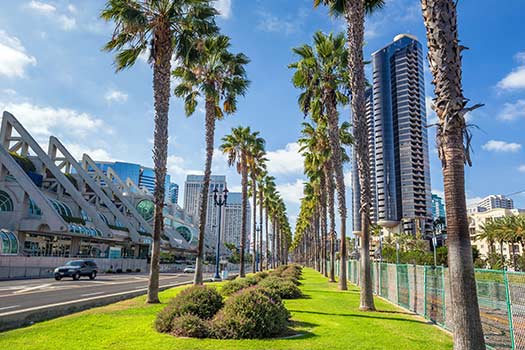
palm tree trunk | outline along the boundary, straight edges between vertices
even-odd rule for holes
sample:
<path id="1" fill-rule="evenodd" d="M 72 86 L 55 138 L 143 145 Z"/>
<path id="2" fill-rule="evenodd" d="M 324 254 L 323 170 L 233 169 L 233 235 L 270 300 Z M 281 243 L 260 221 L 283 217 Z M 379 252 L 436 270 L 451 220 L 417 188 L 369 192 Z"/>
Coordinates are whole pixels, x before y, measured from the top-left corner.
<path id="1" fill-rule="evenodd" d="M 276 219 L 276 259 L 277 265 L 281 265 L 281 243 L 280 230 L 279 223 Z"/>
<path id="2" fill-rule="evenodd" d="M 350 89 L 352 93 L 351 103 L 354 128 L 354 135 L 360 190 L 360 200 L 361 206 L 360 210 L 361 222 L 361 252 L 360 256 L 361 268 L 360 285 L 361 283 L 360 304 L 360 310 L 375 310 L 373 295 L 369 251 L 369 228 L 370 194 L 369 165 L 366 114 L 365 94 L 366 82 L 365 78 L 363 52 L 365 15 L 364 2 L 360 0 L 346 1 L 345 8 L 345 18 L 347 26 L 348 50 L 348 63 L 350 75 Z"/>
<path id="3" fill-rule="evenodd" d="M 332 163 L 330 159 L 324 168 L 327 187 L 328 199 L 328 209 L 330 221 L 330 228 L 329 232 L 330 240 L 330 263 L 329 282 L 335 282 L 335 214 L 334 191 L 334 182 L 333 178 Z"/>
<path id="4" fill-rule="evenodd" d="M 466 128 L 464 116 L 466 112 L 477 107 L 466 108 L 467 100 L 463 95 L 461 78 L 462 74 L 461 61 L 461 52 L 463 48 L 458 43 L 456 3 L 452 0 L 422 0 L 422 9 L 427 37 L 429 63 L 433 78 L 435 97 L 433 107 L 439 118 L 437 133 L 438 154 L 442 162 L 447 221 L 448 253 L 451 306 L 454 328 L 454 350 L 471 350 L 486 349 L 485 344 L 478 303 L 466 206 L 464 167 L 466 162 L 470 163 L 470 158 L 464 144 L 464 135 Z"/>
<path id="5" fill-rule="evenodd" d="M 326 182 L 324 173 L 322 173 L 320 177 L 320 185 L 321 191 L 320 195 L 321 207 L 321 248 L 322 272 L 326 278 L 328 277 L 327 266 L 326 241 L 327 243 L 327 204 L 325 188 L 326 190 Z"/>
<path id="6" fill-rule="evenodd" d="M 242 213 L 241 224 L 242 226 L 241 231 L 240 264 L 240 277 L 245 277 L 245 252 L 247 224 L 247 205 L 248 201 L 247 194 L 248 178 L 247 161 L 247 157 L 244 150 L 241 156 L 241 173 L 242 181 L 241 179 L 242 195 Z"/>
<path id="7" fill-rule="evenodd" d="M 263 189 L 262 184 L 260 184 L 259 189 L 259 221 L 260 219 L 259 226 L 260 230 L 259 235 L 259 255 L 260 253 L 259 270 L 263 272 L 263 264 L 264 258 L 266 254 L 264 253 L 263 252 L 263 234 L 262 230 L 263 216 Z"/>
<path id="8" fill-rule="evenodd" d="M 161 26 L 156 32 L 156 43 L 155 47 L 158 57 L 153 66 L 153 82 L 155 114 L 154 121 L 154 144 L 153 157 L 155 177 L 156 179 L 154 193 L 155 210 L 154 221 L 154 227 L 151 259 L 149 280 L 148 284 L 147 303 L 160 303 L 159 298 L 160 248 L 161 238 L 164 228 L 163 212 L 165 193 L 165 181 L 167 169 L 168 137 L 168 122 L 170 91 L 171 65 L 171 58 L 173 50 L 173 46 L 169 29 Z"/>
<path id="9" fill-rule="evenodd" d="M 253 251 L 252 268 L 252 272 L 255 273 L 257 269 L 257 229 L 256 231 L 257 225 L 257 221 L 256 223 L 257 215 L 257 202 L 256 204 L 257 196 L 257 185 L 254 172 L 251 177 L 252 187 L 252 191 L 253 213 L 253 221 L 252 225 L 253 233 L 252 231 L 253 243 Z"/>
<path id="10" fill-rule="evenodd" d="M 324 102 L 326 106 L 328 119 L 328 133 L 332 154 L 332 163 L 334 168 L 338 205 L 340 220 L 340 235 L 341 239 L 340 246 L 340 259 L 339 290 L 347 290 L 347 262 L 346 235 L 346 218 L 347 214 L 346 207 L 346 198 L 342 160 L 341 145 L 339 135 L 338 113 L 336 107 L 337 105 L 335 93 L 332 89 L 325 89 L 324 94 Z"/>
<path id="11" fill-rule="evenodd" d="M 269 270 L 270 265 L 268 264 L 270 263 L 269 258 L 270 260 L 269 251 L 269 234 L 268 230 L 269 226 L 268 219 L 268 207 L 266 207 L 265 212 L 265 235 L 266 241 L 265 246 L 266 266 L 266 270 Z"/>
<path id="12" fill-rule="evenodd" d="M 199 235 L 195 268 L 194 285 L 203 285 L 203 274 L 204 246 L 204 242 L 206 230 L 206 223 L 207 209 L 212 162 L 214 148 L 215 116 L 215 101 L 213 97 L 207 97 L 205 105 L 206 113 L 205 127 L 206 129 L 206 156 L 205 167 L 201 197 L 199 223 Z"/>

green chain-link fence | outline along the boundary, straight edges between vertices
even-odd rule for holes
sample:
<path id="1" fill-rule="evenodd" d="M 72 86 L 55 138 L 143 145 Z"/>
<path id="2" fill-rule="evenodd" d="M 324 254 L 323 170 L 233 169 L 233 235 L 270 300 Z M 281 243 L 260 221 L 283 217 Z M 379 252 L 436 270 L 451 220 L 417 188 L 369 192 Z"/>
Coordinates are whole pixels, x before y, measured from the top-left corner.
<path id="1" fill-rule="evenodd" d="M 382 263 L 374 262 L 371 269 L 372 273 L 372 283 L 374 293 L 400 306 L 416 313 L 444 328 L 451 330 L 454 326 L 450 309 L 450 297 L 448 269 L 440 266 L 421 266 L 415 265 Z M 525 273 L 477 269 L 476 274 L 477 290 L 482 322 L 487 344 L 491 349 L 525 349 Z M 359 284 L 360 265 L 358 261 L 352 260 L 348 262 L 348 280 L 355 284 Z M 340 263 L 336 263 L 337 271 Z"/>

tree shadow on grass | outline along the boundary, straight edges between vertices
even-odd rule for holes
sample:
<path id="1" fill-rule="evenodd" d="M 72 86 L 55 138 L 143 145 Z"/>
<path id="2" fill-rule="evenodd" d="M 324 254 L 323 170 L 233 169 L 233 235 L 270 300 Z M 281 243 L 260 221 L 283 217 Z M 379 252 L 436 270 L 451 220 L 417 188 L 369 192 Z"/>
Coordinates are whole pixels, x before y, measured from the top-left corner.
<path id="1" fill-rule="evenodd" d="M 322 291 L 315 289 L 303 289 L 303 292 L 309 292 L 325 294 L 343 294 L 341 293 L 350 294 L 358 294 L 361 293 L 357 290 L 351 290 L 341 291 L 337 290 L 333 291 Z"/>
<path id="2" fill-rule="evenodd" d="M 318 326 L 318 324 L 307 322 L 301 321 L 291 320 L 288 330 L 278 339 L 281 340 L 288 340 L 305 339 L 309 339 L 317 336 L 311 332 L 312 329 Z"/>
<path id="3" fill-rule="evenodd" d="M 429 324 L 428 322 L 414 319 L 399 318 L 384 316 L 378 316 L 384 313 L 401 314 L 406 314 L 402 312 L 399 313 L 386 311 L 359 313 L 332 313 L 315 311 L 297 310 L 290 309 L 289 312 L 300 313 L 314 314 L 321 315 L 334 316 L 347 317 L 364 318 L 384 320 L 400 321 L 405 322 L 409 322 L 423 324 Z"/>

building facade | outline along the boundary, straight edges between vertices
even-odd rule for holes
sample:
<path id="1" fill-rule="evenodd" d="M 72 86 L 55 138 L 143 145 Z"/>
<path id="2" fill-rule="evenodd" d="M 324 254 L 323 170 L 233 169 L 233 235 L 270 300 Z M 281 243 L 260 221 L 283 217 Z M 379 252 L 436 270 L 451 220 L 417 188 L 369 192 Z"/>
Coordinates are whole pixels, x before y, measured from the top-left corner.
<path id="1" fill-rule="evenodd" d="M 227 204 L 224 208 L 223 217 L 223 229 L 222 242 L 227 243 L 232 243 L 239 247 L 241 243 L 242 217 L 242 193 L 229 192 Z M 251 215 L 247 214 L 247 238 L 246 247 L 249 247 L 250 236 L 248 233 L 251 226 Z M 247 213 L 250 213 L 250 203 L 248 202 Z"/>
<path id="2" fill-rule="evenodd" d="M 514 204 L 512 199 L 508 198 L 503 195 L 489 195 L 481 200 L 480 202 L 470 207 L 469 208 L 469 212 L 473 213 L 476 212 L 482 212 L 490 210 L 499 208 L 504 209 L 514 209 Z"/>
<path id="3" fill-rule="evenodd" d="M 367 120 L 369 139 L 369 148 L 372 203 L 370 216 L 373 222 L 392 232 L 399 232 L 425 235 L 432 232 L 432 209 L 426 116 L 422 46 L 413 35 L 401 34 L 394 38 L 393 42 L 372 54 L 372 89 L 368 96 Z M 354 219 L 354 231 L 360 231 L 360 220 Z M 354 195 L 354 208 L 359 208 L 360 204 L 358 196 Z M 354 165 L 353 178 L 357 178 L 357 169 Z M 354 194 L 359 193 L 354 180 Z"/>
<path id="4" fill-rule="evenodd" d="M 143 191 L 128 177 L 125 183 L 113 168 L 107 163 L 104 172 L 86 153 L 80 162 L 72 156 L 64 145 L 56 137 L 50 137 L 47 153 L 12 114 L 4 111 L 0 131 L 0 232 L 0 255 L 12 255 L 71 258 L 76 257 L 103 258 L 113 257 L 118 258 L 148 258 L 151 249 L 154 206 L 150 191 Z M 180 214 L 181 209 L 168 205 L 165 209 L 165 231 L 161 238 L 161 248 L 165 251 L 193 252 L 196 246 L 196 228 Z M 131 172 L 138 167 L 127 167 Z"/>
<path id="5" fill-rule="evenodd" d="M 473 247 L 477 248 L 483 258 L 487 257 L 490 251 L 489 241 L 479 238 L 479 236 L 483 230 L 483 225 L 487 222 L 491 220 L 508 216 L 525 215 L 525 210 L 519 209 L 493 208 L 495 209 L 486 210 L 478 212 L 471 212 L 468 214 L 469 226 L 469 230 L 471 239 L 471 243 Z M 512 255 L 520 255 L 522 252 L 520 244 L 514 244 L 504 243 L 501 246 L 500 242 L 494 242 L 493 245 L 494 251 L 498 253 L 503 252 L 506 261 L 512 261 Z"/>
<path id="6" fill-rule="evenodd" d="M 178 204 L 179 188 L 178 184 L 172 183 L 171 182 L 169 186 L 168 197 L 168 202 L 174 204 Z"/>
<path id="7" fill-rule="evenodd" d="M 443 198 L 442 198 L 436 194 L 432 194 L 432 216 L 433 220 L 435 220 L 439 218 L 444 219 L 446 218 L 445 206 L 444 203 Z"/>

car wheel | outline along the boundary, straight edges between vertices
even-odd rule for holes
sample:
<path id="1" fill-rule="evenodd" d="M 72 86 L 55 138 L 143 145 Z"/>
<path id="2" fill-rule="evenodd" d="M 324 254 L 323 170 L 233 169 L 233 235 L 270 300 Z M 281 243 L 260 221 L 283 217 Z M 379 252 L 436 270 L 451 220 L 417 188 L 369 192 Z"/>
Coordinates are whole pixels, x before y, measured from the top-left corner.
<path id="1" fill-rule="evenodd" d="M 90 280 L 94 280 L 96 277 L 96 273 L 97 275 L 96 271 L 94 271 L 90 274 L 89 278 Z"/>
<path id="2" fill-rule="evenodd" d="M 75 280 L 79 280 L 80 278 L 80 274 L 79 272 L 75 272 L 72 277 L 74 281 Z"/>
<path id="3" fill-rule="evenodd" d="M 54 276 L 55 280 L 60 281 L 62 277 L 58 274 L 57 274 Z"/>

